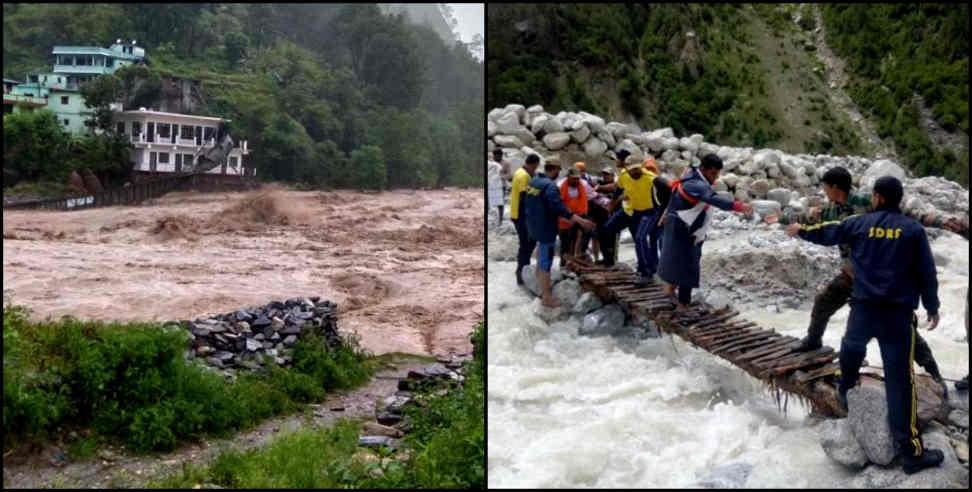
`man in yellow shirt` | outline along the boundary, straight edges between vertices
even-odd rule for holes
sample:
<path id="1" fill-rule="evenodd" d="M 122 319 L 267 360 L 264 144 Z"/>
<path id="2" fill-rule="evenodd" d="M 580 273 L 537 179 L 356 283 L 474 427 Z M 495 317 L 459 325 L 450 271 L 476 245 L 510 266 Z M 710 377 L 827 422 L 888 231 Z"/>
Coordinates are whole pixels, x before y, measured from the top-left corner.
<path id="1" fill-rule="evenodd" d="M 538 154 L 530 154 L 526 159 L 524 165 L 513 174 L 510 217 L 514 224 L 518 236 L 519 244 L 517 259 L 516 278 L 518 285 L 523 285 L 521 274 L 523 266 L 529 265 L 532 253 L 536 246 L 536 240 L 531 239 L 527 229 L 523 207 L 524 203 L 523 195 L 527 188 L 530 180 L 535 172 L 540 160 Z"/>
<path id="2" fill-rule="evenodd" d="M 653 277 L 657 268 L 657 240 L 654 234 L 652 224 L 656 223 L 656 216 L 653 204 L 653 185 L 656 175 L 644 169 L 641 164 L 631 164 L 626 168 L 627 172 L 618 179 L 618 187 L 622 190 L 623 210 L 630 218 L 629 223 L 635 226 L 634 239 L 637 261 L 638 284 L 647 285 L 653 282 Z M 649 242 L 649 235 L 655 240 Z"/>

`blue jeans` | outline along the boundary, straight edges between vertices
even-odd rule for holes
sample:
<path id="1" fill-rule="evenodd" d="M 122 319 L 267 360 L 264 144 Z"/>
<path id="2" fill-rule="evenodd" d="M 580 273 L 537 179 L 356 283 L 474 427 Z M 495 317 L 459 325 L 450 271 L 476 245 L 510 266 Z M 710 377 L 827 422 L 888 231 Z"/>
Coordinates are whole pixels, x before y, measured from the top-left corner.
<path id="1" fill-rule="evenodd" d="M 552 267 L 555 249 L 555 242 L 551 242 L 549 243 L 539 243 L 539 259 L 538 266 L 539 270 L 549 273 Z"/>
<path id="2" fill-rule="evenodd" d="M 514 220 L 513 219 L 519 242 L 517 258 L 517 272 L 523 267 L 530 264 L 530 260 L 533 250 L 536 245 L 536 241 L 531 238 L 527 230 L 526 222 L 524 216 Z"/>
<path id="3" fill-rule="evenodd" d="M 661 228 L 657 227 L 657 213 L 653 208 L 645 212 L 642 212 L 642 216 L 638 223 L 634 238 L 638 263 L 638 272 L 644 276 L 649 277 L 655 274 L 658 264 L 658 246 Z"/>

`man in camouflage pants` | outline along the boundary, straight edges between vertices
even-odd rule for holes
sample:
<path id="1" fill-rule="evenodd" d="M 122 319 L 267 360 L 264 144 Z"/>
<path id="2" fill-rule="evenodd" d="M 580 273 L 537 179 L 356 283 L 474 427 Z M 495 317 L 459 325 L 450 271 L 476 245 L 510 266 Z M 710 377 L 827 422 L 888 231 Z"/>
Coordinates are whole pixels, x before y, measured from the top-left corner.
<path id="1" fill-rule="evenodd" d="M 829 221 L 839 221 L 851 215 L 871 212 L 871 194 L 859 193 L 851 193 L 852 177 L 846 169 L 838 166 L 827 171 L 821 181 L 821 185 L 830 202 L 829 206 L 820 210 L 811 208 L 807 213 L 786 213 L 781 216 L 770 215 L 765 218 L 766 223 L 790 224 L 794 223 L 811 224 Z M 854 273 L 850 263 L 850 249 L 848 245 L 839 245 L 842 261 L 841 272 L 830 281 L 822 292 L 817 295 L 812 310 L 808 333 L 796 350 L 801 351 L 810 351 L 821 347 L 823 334 L 832 315 L 849 301 L 852 293 Z M 961 234 L 968 240 L 968 226 L 953 218 L 946 219 L 932 214 L 923 215 L 916 211 L 902 209 L 902 213 L 926 226 L 946 229 Z M 929 346 L 922 336 L 916 335 L 914 360 L 948 392 Z M 917 323 L 916 316 L 912 323 Z"/>

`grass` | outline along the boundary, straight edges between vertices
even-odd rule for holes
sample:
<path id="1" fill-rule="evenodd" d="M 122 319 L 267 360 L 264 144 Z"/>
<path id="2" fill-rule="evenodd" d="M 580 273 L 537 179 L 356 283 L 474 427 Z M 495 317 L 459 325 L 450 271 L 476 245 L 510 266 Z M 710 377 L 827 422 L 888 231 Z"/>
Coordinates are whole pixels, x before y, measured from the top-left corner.
<path id="1" fill-rule="evenodd" d="M 242 373 L 232 385 L 225 382 L 222 376 L 198 364 L 184 362 L 189 339 L 182 327 L 152 323 L 115 323 L 85 322 L 70 318 L 30 322 L 28 310 L 5 302 L 3 314 L 3 416 L 5 453 L 26 441 L 50 440 L 72 429 L 94 431 L 95 438 L 119 441 L 135 452 L 166 451 L 183 442 L 197 440 L 206 435 L 224 436 L 252 426 L 269 417 L 299 410 L 305 403 L 322 400 L 328 391 L 353 387 L 368 381 L 376 365 L 367 353 L 359 349 L 356 338 L 345 338 L 340 346 L 331 350 L 323 339 L 311 336 L 300 340 L 293 353 L 295 369 L 287 371 L 270 364 L 267 375 Z M 96 443 L 83 441 L 72 443 L 71 454 L 82 458 L 93 454 Z"/>
<path id="2" fill-rule="evenodd" d="M 388 450 L 368 451 L 357 447 L 360 421 L 345 419 L 329 428 L 300 430 L 277 439 L 265 448 L 241 452 L 233 450 L 223 452 L 207 466 L 184 465 L 181 471 L 149 483 L 151 488 L 198 488 L 207 483 L 230 488 L 485 488 L 485 472 L 484 327 L 480 322 L 473 334 L 475 349 L 474 360 L 467 363 L 466 382 L 461 388 L 442 396 L 425 394 L 426 406 L 409 408 L 408 414 L 413 430 L 405 437 L 408 447 L 407 458 Z"/>
<path id="3" fill-rule="evenodd" d="M 58 197 L 67 194 L 67 186 L 63 183 L 45 181 L 43 182 L 21 182 L 14 186 L 10 187 L 4 188 L 3 192 L 4 196 L 14 196 L 23 195 L 35 197 Z"/>

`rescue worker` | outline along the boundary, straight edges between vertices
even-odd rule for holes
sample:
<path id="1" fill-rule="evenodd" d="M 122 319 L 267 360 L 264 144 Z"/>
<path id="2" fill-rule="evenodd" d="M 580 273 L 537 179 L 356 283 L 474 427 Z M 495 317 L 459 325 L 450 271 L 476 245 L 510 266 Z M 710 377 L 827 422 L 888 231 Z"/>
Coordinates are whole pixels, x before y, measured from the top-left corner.
<path id="1" fill-rule="evenodd" d="M 561 168 L 559 164 L 550 160 L 544 167 L 544 173 L 535 175 L 530 181 L 524 196 L 524 212 L 529 235 L 539 243 L 539 256 L 536 274 L 541 291 L 541 305 L 551 308 L 559 307 L 560 303 L 554 299 L 551 293 L 550 271 L 553 263 L 555 242 L 557 238 L 558 216 L 567 219 L 571 225 L 578 224 L 589 230 L 593 227 L 593 223 L 570 211 L 565 207 L 554 179 L 558 176 Z"/>
<path id="2" fill-rule="evenodd" d="M 558 185 L 561 198 L 568 210 L 586 219 L 588 218 L 588 184 L 581 179 L 579 170 L 575 167 L 568 170 L 567 177 Z M 572 224 L 564 218 L 558 218 L 558 225 L 561 248 L 560 247 L 561 267 L 565 266 L 565 258 L 578 257 L 586 248 L 586 243 L 589 239 L 589 234 L 582 230 L 581 226 L 577 224 Z"/>
<path id="3" fill-rule="evenodd" d="M 815 210 L 802 214 L 788 213 L 781 216 L 769 215 L 764 220 L 771 224 L 777 222 L 784 224 L 798 223 L 805 225 L 826 221 L 840 220 L 855 214 L 860 214 L 873 211 L 870 195 L 851 192 L 852 176 L 845 168 L 838 166 L 828 170 L 821 179 L 821 185 L 831 205 L 821 210 Z M 822 337 L 833 314 L 847 303 L 851 297 L 854 274 L 853 266 L 850 261 L 850 247 L 845 244 L 839 245 L 842 262 L 841 270 L 816 297 L 813 306 L 807 335 L 796 349 L 798 351 L 811 351 L 822 347 Z M 922 336 L 917 335 L 915 349 L 915 362 L 939 383 L 947 395 L 947 386 L 943 379 L 929 346 Z M 935 216 L 923 216 L 918 212 L 910 210 L 903 215 L 935 225 Z M 938 220 L 939 227 L 947 224 L 950 229 L 960 233 L 955 220 L 942 221 Z"/>
<path id="4" fill-rule="evenodd" d="M 593 177 L 587 172 L 586 168 L 586 164 L 583 162 L 575 162 L 574 167 L 578 170 L 580 179 L 584 180 L 588 185 L 593 187 L 595 185 Z"/>
<path id="5" fill-rule="evenodd" d="M 597 234 L 598 229 L 602 227 L 610 217 L 609 211 L 610 199 L 606 194 L 600 193 L 595 191 L 596 197 L 589 200 L 589 214 L 590 218 L 595 224 L 595 229 L 592 235 L 592 251 L 595 262 L 599 264 L 603 264 L 604 258 L 613 257 L 613 250 L 614 243 L 606 244 L 602 247 L 599 234 Z M 600 171 L 600 180 L 593 189 L 599 190 L 601 185 L 609 185 L 614 183 L 614 174 L 610 169 L 606 168 Z M 599 253 L 603 253 L 602 260 L 598 260 Z"/>
<path id="6" fill-rule="evenodd" d="M 916 332 L 911 320 L 920 298 L 928 314 L 929 330 L 935 329 L 939 320 L 938 286 L 934 261 L 924 229 L 921 225 L 903 215 L 899 207 L 903 192 L 901 181 L 891 176 L 885 176 L 876 180 L 871 199 L 874 212 L 812 225 L 791 224 L 786 231 L 788 235 L 826 246 L 847 244 L 851 251 L 850 259 L 855 271 L 847 330 L 841 344 L 839 360 L 841 373 L 838 393 L 842 404 L 846 406 L 847 391 L 858 383 L 860 366 L 866 354 L 866 347 L 871 338 L 878 338 L 883 363 L 890 425 L 893 438 L 898 448 L 904 473 L 910 474 L 942 463 L 943 451 L 924 448 L 917 427 L 917 404 L 913 366 Z"/>
<path id="7" fill-rule="evenodd" d="M 657 241 L 648 241 L 649 232 L 653 232 L 655 223 L 657 219 L 652 197 L 652 188 L 656 175 L 646 170 L 639 163 L 629 165 L 626 169 L 626 173 L 620 177 L 617 185 L 622 191 L 623 211 L 628 217 L 626 221 L 629 225 L 629 231 L 633 225 L 634 231 L 632 237 L 634 241 L 637 263 L 635 283 L 642 286 L 651 284 L 657 267 Z M 604 227 L 608 228 L 613 227 L 610 220 Z M 652 239 L 657 239 L 657 235 L 652 235 Z"/>
<path id="8" fill-rule="evenodd" d="M 522 267 L 530 264 L 530 259 L 533 251 L 536 246 L 536 241 L 531 238 L 528 232 L 523 212 L 523 195 L 527 188 L 530 180 L 534 175 L 540 160 L 538 154 L 531 154 L 526 157 L 525 164 L 514 173 L 512 183 L 512 192 L 510 217 L 514 224 L 517 233 L 519 244 L 517 257 L 516 280 L 518 285 L 523 285 L 521 274 Z"/>
<path id="9" fill-rule="evenodd" d="M 635 228 L 628 224 L 630 216 L 623 211 L 616 208 L 621 196 L 621 191 L 617 185 L 627 172 L 625 161 L 630 154 L 626 149 L 620 149 L 615 153 L 616 158 L 615 162 L 618 172 L 615 182 L 600 185 L 596 190 L 600 193 L 612 193 L 614 197 L 607 208 L 608 219 L 603 226 L 599 226 L 595 231 L 598 236 L 601 249 L 604 254 L 602 264 L 609 267 L 616 263 L 618 254 L 619 231 L 627 226 L 632 237 L 636 234 Z"/>
<path id="10" fill-rule="evenodd" d="M 699 287 L 701 249 L 706 236 L 711 217 L 708 211 L 710 205 L 726 210 L 749 214 L 753 211 L 751 205 L 738 201 L 730 201 L 717 196 L 711 185 L 717 180 L 723 167 L 722 160 L 714 154 L 707 154 L 701 161 L 700 168 L 692 168 L 685 178 L 672 182 L 672 194 L 667 210 L 662 217 L 665 237 L 658 274 L 660 278 L 666 282 L 665 290 L 676 303 L 678 311 L 684 311 L 691 301 L 691 289 Z M 675 287 L 678 287 L 678 297 L 674 299 Z"/>

